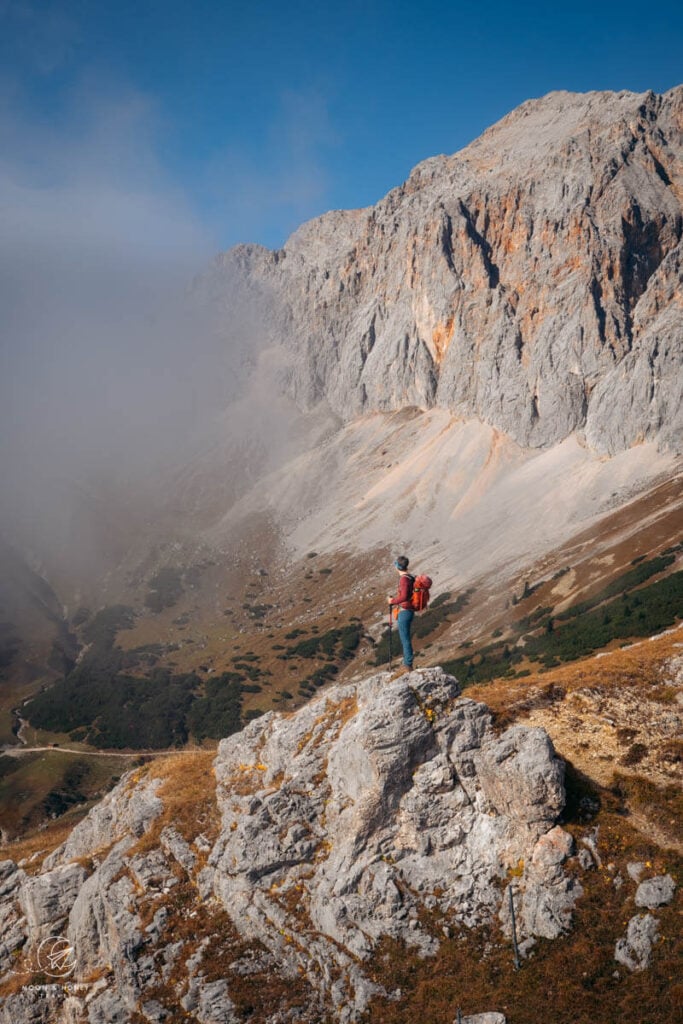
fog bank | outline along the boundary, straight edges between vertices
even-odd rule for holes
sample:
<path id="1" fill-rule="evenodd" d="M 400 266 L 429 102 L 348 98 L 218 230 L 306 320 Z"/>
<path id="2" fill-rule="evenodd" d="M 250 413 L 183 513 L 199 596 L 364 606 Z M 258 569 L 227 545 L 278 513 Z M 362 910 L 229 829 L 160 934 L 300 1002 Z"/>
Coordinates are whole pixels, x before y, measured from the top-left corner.
<path id="1" fill-rule="evenodd" d="M 0 533 L 42 555 L 49 549 L 63 558 L 83 556 L 87 541 L 79 535 L 78 507 L 84 497 L 102 502 L 102 516 L 114 515 L 118 500 L 131 511 L 138 497 L 147 501 L 157 474 L 190 454 L 239 386 L 240 369 L 260 343 L 257 320 L 244 308 L 226 319 L 201 306 L 191 280 L 205 268 L 217 244 L 163 172 L 154 154 L 150 112 L 138 96 L 113 101 L 89 102 L 67 130 L 21 123 L 0 111 L 0 207 L 2 222 L 0 237 Z"/>

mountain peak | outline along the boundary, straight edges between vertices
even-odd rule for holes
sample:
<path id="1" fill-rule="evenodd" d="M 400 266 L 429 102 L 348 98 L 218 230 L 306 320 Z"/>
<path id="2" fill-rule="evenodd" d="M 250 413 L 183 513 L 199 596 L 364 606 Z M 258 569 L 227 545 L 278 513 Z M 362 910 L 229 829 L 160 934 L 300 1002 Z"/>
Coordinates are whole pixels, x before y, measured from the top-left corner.
<path id="1" fill-rule="evenodd" d="M 681 447 L 680 290 L 683 225 L 683 154 L 680 129 L 682 88 L 660 96 L 651 93 L 553 93 L 518 107 L 458 154 L 428 159 L 372 209 L 332 212 L 306 224 L 292 236 L 283 250 L 295 259 L 254 261 L 253 278 L 274 297 L 270 337 L 281 347 L 290 370 L 284 375 L 289 393 L 304 410 L 325 399 L 344 420 L 366 411 L 445 407 L 458 417 L 480 419 L 526 447 L 548 447 L 576 432 L 597 452 L 612 454 L 649 439 L 664 448 Z"/>

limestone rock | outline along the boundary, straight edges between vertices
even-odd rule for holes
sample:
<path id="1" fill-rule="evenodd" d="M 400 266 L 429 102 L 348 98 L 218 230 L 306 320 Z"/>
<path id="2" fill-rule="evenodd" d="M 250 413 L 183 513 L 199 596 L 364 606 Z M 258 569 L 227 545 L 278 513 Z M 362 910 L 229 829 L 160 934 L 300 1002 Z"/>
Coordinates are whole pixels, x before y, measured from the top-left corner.
<path id="1" fill-rule="evenodd" d="M 484 744 L 475 761 L 480 782 L 485 795 L 498 812 L 530 826 L 538 826 L 539 830 L 544 830 L 556 819 L 564 805 L 564 763 L 555 758 L 551 742 L 544 730 L 516 726 L 511 728 L 497 741 Z"/>
<path id="2" fill-rule="evenodd" d="M 509 935 L 513 934 L 510 907 L 510 889 L 513 894 L 516 933 L 521 953 L 525 955 L 534 946 L 533 937 L 557 938 L 570 928 L 571 916 L 576 900 L 582 895 L 583 890 L 578 880 L 565 873 L 562 866 L 573 851 L 573 838 L 557 825 L 540 837 L 533 848 L 530 860 L 525 863 L 521 880 L 507 887 L 499 915 L 504 932 Z"/>
<path id="3" fill-rule="evenodd" d="M 119 992 L 108 989 L 92 1000 L 88 1008 L 87 1024 L 127 1024 L 130 1019 L 130 1010 L 122 996 Z"/>
<path id="4" fill-rule="evenodd" d="M 599 827 L 595 826 L 591 831 L 586 833 L 581 839 L 582 845 L 586 848 L 584 852 L 588 852 L 595 866 L 599 868 L 602 867 L 602 861 L 600 856 L 598 847 L 599 831 Z"/>
<path id="5" fill-rule="evenodd" d="M 228 995 L 228 983 L 224 978 L 213 982 L 205 982 L 200 978 L 192 979 L 188 994 L 183 998 L 182 1003 L 183 1008 L 189 1011 L 194 1011 L 199 1024 L 239 1024 L 240 1020 L 235 1011 L 235 1007 Z"/>
<path id="6" fill-rule="evenodd" d="M 333 687 L 291 716 L 268 713 L 221 743 L 214 763 L 221 828 L 205 864 L 194 838 L 167 824 L 153 842 L 145 835 L 162 810 L 157 783 L 135 773 L 125 777 L 31 877 L 9 860 L 0 864 L 1 970 L 18 962 L 31 974 L 41 934 L 65 937 L 76 955 L 73 995 L 58 985 L 50 995 L 26 992 L 8 998 L 0 1011 L 0 1023 L 30 1024 L 121 1024 L 137 1018 L 160 1024 L 179 1007 L 199 1024 L 232 1024 L 238 1017 L 230 992 L 242 977 L 258 975 L 307 986 L 299 1019 L 307 1024 L 326 1018 L 346 1024 L 356 1021 L 383 987 L 369 978 L 366 965 L 383 937 L 396 938 L 421 957 L 435 954 L 439 941 L 420 923 L 431 909 L 446 915 L 449 931 L 490 921 L 501 908 L 501 881 L 520 858 L 527 864 L 517 892 L 525 941 L 559 934 L 566 926 L 578 889 L 563 869 L 572 848 L 572 838 L 554 824 L 564 802 L 563 767 L 542 730 L 514 727 L 496 736 L 488 708 L 460 696 L 457 680 L 437 668 L 414 671 L 392 682 L 385 671 L 353 684 Z M 278 1009 L 266 1017 L 269 1024 L 285 1020 Z M 193 918 L 205 923 L 195 936 Z"/>
<path id="7" fill-rule="evenodd" d="M 162 1024 L 171 1016 L 171 1012 L 165 1008 L 156 1000 L 150 1000 L 141 1004 L 141 1011 L 145 1019 L 152 1024 Z"/>
<path id="8" fill-rule="evenodd" d="M 636 892 L 635 903 L 637 907 L 652 909 L 668 904 L 673 898 L 676 886 L 672 876 L 668 875 L 657 876 L 641 882 Z"/>
<path id="9" fill-rule="evenodd" d="M 652 948 L 659 931 L 658 921 L 650 914 L 636 915 L 630 919 L 625 937 L 617 941 L 615 951 L 615 959 L 632 971 L 640 971 L 645 969 L 650 965 Z"/>
<path id="10" fill-rule="evenodd" d="M 389 682 L 385 672 L 356 685 L 333 688 L 289 719 L 270 713 L 220 744 L 216 765 L 223 828 L 209 862 L 214 871 L 214 890 L 245 937 L 257 938 L 274 954 L 309 973 L 335 962 L 341 974 L 340 1002 L 358 996 L 358 969 L 343 951 L 365 960 L 383 935 L 399 939 L 425 956 L 436 950 L 435 942 L 419 925 L 420 904 L 439 909 L 461 924 L 472 925 L 488 920 L 500 905 L 499 880 L 519 857 L 538 855 L 528 879 L 529 901 L 546 899 L 545 914 L 529 915 L 528 933 L 555 936 L 567 926 L 566 916 L 580 891 L 565 878 L 561 865 L 571 848 L 571 836 L 552 826 L 564 802 L 563 769 L 543 731 L 514 727 L 497 738 L 487 708 L 460 697 L 457 682 L 438 669 L 425 669 Z M 290 893 L 292 911 L 282 907 Z"/>
<path id="11" fill-rule="evenodd" d="M 639 882 L 642 875 L 645 870 L 646 865 L 642 862 L 629 862 L 627 865 L 627 871 L 632 880 L 636 882 Z"/>
<path id="12" fill-rule="evenodd" d="M 526 868 L 524 876 L 525 886 L 522 903 L 522 936 L 542 936 L 546 938 L 556 938 L 569 928 L 573 906 L 583 891 L 578 881 L 566 875 L 562 869 L 563 864 L 573 851 L 573 838 L 559 827 L 555 827 L 540 838 L 534 848 L 530 863 Z"/>
<path id="13" fill-rule="evenodd" d="M 25 878 L 21 887 L 19 901 L 34 941 L 43 935 L 43 929 L 45 925 L 53 927 L 66 918 L 87 875 L 86 871 L 79 864 L 71 864 L 58 867 L 44 874 Z"/>
<path id="14" fill-rule="evenodd" d="M 24 945 L 27 937 L 27 922 L 21 911 L 18 899 L 22 885 L 26 878 L 24 872 L 11 860 L 0 861 L 0 978 L 4 977 L 12 968 L 13 954 Z"/>
<path id="15" fill-rule="evenodd" d="M 683 427 L 681 298 L 683 215 L 683 86 L 666 93 L 557 93 L 523 104 L 458 154 L 428 159 L 415 168 L 406 182 L 370 209 L 333 212 L 303 225 L 278 252 L 242 245 L 218 258 L 203 286 L 233 308 L 244 290 L 271 313 L 262 330 L 280 387 L 308 410 L 324 398 L 344 420 L 366 411 L 441 406 L 464 418 L 478 418 L 527 447 L 547 447 L 580 430 L 596 451 L 614 453 L 646 439 L 680 450 Z"/>
<path id="16" fill-rule="evenodd" d="M 4 1001 L 0 1001 L 0 1024 L 46 1024 L 60 1019 L 59 1015 L 64 1008 L 65 1000 L 65 992 L 62 985 L 54 983 L 37 986 L 25 987 L 19 991 L 8 996 Z"/>
<path id="17" fill-rule="evenodd" d="M 9 859 L 0 862 L 0 896 L 4 895 L 17 884 L 17 864 L 13 861 Z"/>
<path id="18" fill-rule="evenodd" d="M 134 773 L 127 773 L 116 787 L 76 826 L 66 842 L 44 861 L 44 865 L 49 868 L 72 861 L 76 858 L 96 855 L 98 851 L 109 848 L 115 841 L 124 836 L 140 837 L 150 826 L 154 819 L 162 811 L 162 804 L 154 792 L 159 784 L 157 780 L 141 786 L 134 784 Z"/>
<path id="19" fill-rule="evenodd" d="M 488 1012 L 486 1013 L 477 1014 L 462 1017 L 461 1020 L 462 1024 L 506 1024 L 506 1019 L 503 1014 L 495 1012 Z"/>
<path id="20" fill-rule="evenodd" d="M 162 848 L 165 852 L 170 853 L 181 866 L 189 873 L 191 873 L 196 863 L 196 857 L 187 843 L 174 828 L 167 827 L 162 831 L 160 839 Z"/>

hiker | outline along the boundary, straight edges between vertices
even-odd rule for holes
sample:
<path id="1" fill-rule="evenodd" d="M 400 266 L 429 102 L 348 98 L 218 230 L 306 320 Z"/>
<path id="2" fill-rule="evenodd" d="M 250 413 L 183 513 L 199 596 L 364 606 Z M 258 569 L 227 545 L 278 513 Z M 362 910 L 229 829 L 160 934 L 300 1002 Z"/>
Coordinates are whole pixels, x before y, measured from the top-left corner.
<path id="1" fill-rule="evenodd" d="M 411 628 L 414 615 L 412 600 L 415 579 L 408 571 L 409 559 L 402 555 L 395 560 L 394 565 L 399 574 L 398 590 L 395 596 L 388 595 L 388 602 L 397 619 L 398 628 L 403 650 L 403 668 L 396 673 L 396 677 L 412 670 L 413 660 L 413 651 L 411 639 Z"/>

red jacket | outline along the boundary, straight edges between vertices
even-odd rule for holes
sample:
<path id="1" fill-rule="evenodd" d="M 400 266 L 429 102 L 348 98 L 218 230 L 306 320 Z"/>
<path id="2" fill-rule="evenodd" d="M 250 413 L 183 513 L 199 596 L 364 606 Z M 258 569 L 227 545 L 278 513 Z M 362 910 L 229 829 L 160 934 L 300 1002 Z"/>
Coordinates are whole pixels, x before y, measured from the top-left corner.
<path id="1" fill-rule="evenodd" d="M 400 606 L 403 610 L 408 610 L 412 609 L 411 599 L 413 591 L 414 577 L 406 572 L 402 572 L 400 576 L 398 588 L 396 596 L 390 602 L 390 606 Z"/>

